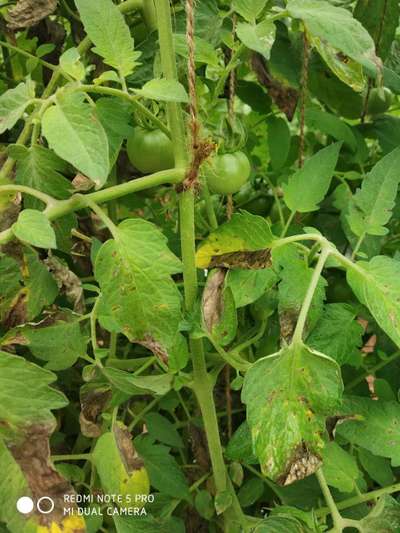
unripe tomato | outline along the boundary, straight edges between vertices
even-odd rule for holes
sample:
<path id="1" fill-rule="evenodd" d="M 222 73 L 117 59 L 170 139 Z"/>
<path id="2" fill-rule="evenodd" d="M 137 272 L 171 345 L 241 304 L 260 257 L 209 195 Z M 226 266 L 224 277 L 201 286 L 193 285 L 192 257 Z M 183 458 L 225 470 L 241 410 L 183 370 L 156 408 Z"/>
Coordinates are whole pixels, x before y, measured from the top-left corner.
<path id="1" fill-rule="evenodd" d="M 393 100 L 393 96 L 390 90 L 384 87 L 383 96 L 378 88 L 373 88 L 370 93 L 368 101 L 368 108 L 367 110 L 368 114 L 372 115 L 385 113 L 390 107 Z"/>
<path id="2" fill-rule="evenodd" d="M 152 130 L 148 130 L 141 127 L 137 126 L 127 142 L 127 151 L 130 162 L 143 174 L 147 174 L 169 169 L 174 167 L 174 158 L 172 142 L 164 132 L 158 129 Z"/>
<path id="3" fill-rule="evenodd" d="M 251 169 L 249 160 L 243 152 L 239 151 L 234 153 L 229 153 L 215 156 L 211 163 L 206 167 L 205 171 L 209 188 L 211 192 L 219 194 L 234 194 L 248 181 Z"/>

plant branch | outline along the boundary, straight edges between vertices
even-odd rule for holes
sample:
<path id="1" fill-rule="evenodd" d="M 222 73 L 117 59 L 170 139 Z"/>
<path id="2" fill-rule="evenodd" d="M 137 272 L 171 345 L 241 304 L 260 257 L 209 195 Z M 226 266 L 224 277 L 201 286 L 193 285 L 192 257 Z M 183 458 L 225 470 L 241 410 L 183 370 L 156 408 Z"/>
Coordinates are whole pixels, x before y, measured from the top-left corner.
<path id="1" fill-rule="evenodd" d="M 50 196 L 42 192 L 27 186 L 19 185 L 2 185 L 0 188 L 0 196 L 2 192 L 18 192 L 29 195 L 38 199 L 45 203 L 48 207 L 49 206 L 56 204 L 57 200 Z"/>

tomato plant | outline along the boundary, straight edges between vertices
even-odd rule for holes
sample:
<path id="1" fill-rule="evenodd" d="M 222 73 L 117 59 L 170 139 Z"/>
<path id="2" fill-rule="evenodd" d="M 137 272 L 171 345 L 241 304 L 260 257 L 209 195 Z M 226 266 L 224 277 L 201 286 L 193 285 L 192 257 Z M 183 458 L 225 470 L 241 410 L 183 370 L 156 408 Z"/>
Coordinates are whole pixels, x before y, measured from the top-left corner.
<path id="1" fill-rule="evenodd" d="M 1 4 L 0 102 L 0 531 L 5 533 L 256 532 L 308 533 L 328 531 L 398 532 L 400 528 L 400 407 L 399 403 L 400 325 L 400 132 L 399 0 L 59 0 L 15 0 Z"/>

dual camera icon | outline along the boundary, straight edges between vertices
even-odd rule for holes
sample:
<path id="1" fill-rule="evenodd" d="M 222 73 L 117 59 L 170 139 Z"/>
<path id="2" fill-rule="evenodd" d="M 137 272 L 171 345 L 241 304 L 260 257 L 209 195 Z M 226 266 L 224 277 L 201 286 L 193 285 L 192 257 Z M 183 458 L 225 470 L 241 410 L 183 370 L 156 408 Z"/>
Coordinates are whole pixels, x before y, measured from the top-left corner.
<path id="1" fill-rule="evenodd" d="M 54 510 L 55 504 L 53 499 L 47 496 L 43 496 L 37 500 L 36 504 L 36 508 L 39 513 L 44 514 L 49 514 Z M 23 496 L 18 499 L 16 503 L 16 507 L 18 511 L 22 514 L 28 514 L 33 511 L 35 506 L 34 502 L 31 498 L 27 496 Z"/>

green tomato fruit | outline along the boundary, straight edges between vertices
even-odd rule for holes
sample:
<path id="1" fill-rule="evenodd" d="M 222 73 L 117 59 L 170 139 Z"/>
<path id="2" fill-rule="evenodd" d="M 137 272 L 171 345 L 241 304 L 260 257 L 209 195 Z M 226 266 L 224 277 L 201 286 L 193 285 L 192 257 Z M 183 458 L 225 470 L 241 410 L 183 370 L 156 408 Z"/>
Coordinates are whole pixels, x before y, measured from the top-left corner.
<path id="1" fill-rule="evenodd" d="M 174 161 L 173 146 L 171 141 L 164 132 L 158 129 L 154 130 L 147 130 L 139 126 L 134 128 L 133 133 L 127 142 L 127 151 L 130 162 L 143 174 L 147 174 L 169 169 L 174 167 Z"/>
<path id="2" fill-rule="evenodd" d="M 367 110 L 368 114 L 373 115 L 385 113 L 389 109 L 391 105 L 393 100 L 393 96 L 390 90 L 384 87 L 383 97 L 381 94 L 380 90 L 376 88 L 372 88 L 368 101 L 368 106 Z"/>
<path id="3" fill-rule="evenodd" d="M 246 155 L 239 150 L 238 152 L 225 154 L 216 156 L 206 170 L 207 183 L 211 192 L 218 194 L 234 194 L 248 181 L 251 170 L 250 163 Z"/>

